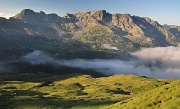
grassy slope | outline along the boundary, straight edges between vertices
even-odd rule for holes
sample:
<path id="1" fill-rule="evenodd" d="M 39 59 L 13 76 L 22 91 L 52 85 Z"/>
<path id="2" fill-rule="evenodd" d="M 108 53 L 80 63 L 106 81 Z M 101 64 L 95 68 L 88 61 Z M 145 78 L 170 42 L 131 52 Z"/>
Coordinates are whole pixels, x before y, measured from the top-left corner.
<path id="1" fill-rule="evenodd" d="M 145 92 L 153 89 L 158 90 L 157 87 L 168 86 L 164 84 L 169 84 L 172 80 L 159 80 L 147 78 L 131 75 L 116 75 L 108 77 L 94 78 L 88 75 L 74 74 L 59 76 L 61 75 L 41 74 L 23 74 L 19 75 L 15 75 L 13 76 L 5 75 L 0 76 L 0 108 L 14 108 L 18 109 L 22 108 L 26 108 L 30 109 L 35 108 L 42 108 L 46 109 L 51 108 L 56 108 L 60 109 L 69 108 L 75 109 L 82 108 L 103 108 L 110 105 L 113 107 L 119 106 L 119 104 L 111 105 L 121 101 L 122 101 L 131 99 L 141 95 L 145 96 Z"/>
<path id="2" fill-rule="evenodd" d="M 106 108 L 110 109 L 122 109 L 120 108 L 127 109 L 160 109 L 180 109 L 180 79 L 169 84 L 144 93 L 139 95 L 136 97 L 131 98 L 115 104 Z"/>

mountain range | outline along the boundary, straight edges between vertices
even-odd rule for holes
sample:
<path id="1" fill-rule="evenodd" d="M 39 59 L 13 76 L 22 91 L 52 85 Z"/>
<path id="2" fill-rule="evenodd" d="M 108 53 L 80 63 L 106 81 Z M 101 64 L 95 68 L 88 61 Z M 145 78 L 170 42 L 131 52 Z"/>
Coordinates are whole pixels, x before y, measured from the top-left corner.
<path id="1" fill-rule="evenodd" d="M 68 13 L 62 17 L 61 17 L 56 14 L 46 14 L 42 11 L 36 12 L 30 9 L 25 9 L 16 15 L 7 19 L 0 16 L 0 56 L 1 60 L 12 59 L 16 58 L 22 55 L 35 50 L 42 50 L 55 56 L 59 58 L 96 58 L 120 58 L 125 59 L 129 51 L 135 51 L 143 47 L 171 46 L 177 46 L 180 41 L 180 27 L 173 25 L 162 25 L 155 21 L 147 17 L 143 17 L 133 16 L 129 14 L 111 14 L 103 10 L 97 10 L 86 12 L 80 12 L 73 14 Z"/>
<path id="2" fill-rule="evenodd" d="M 174 76 L 179 77 L 179 56 L 180 48 L 171 46 L 178 46 L 180 39 L 180 27 L 175 25 L 162 25 L 157 22 L 146 17 L 133 16 L 129 14 L 111 14 L 103 10 L 97 10 L 86 12 L 81 12 L 73 14 L 67 14 L 61 17 L 56 14 L 47 14 L 43 12 L 35 12 L 30 9 L 25 9 L 16 15 L 7 19 L 0 16 L 0 108 L 4 109 L 8 108 L 21 109 L 38 108 L 47 109 L 51 108 L 66 109 L 126 109 L 150 109 L 154 108 L 163 109 L 180 109 L 180 96 L 179 92 L 180 80 L 164 79 L 155 79 L 159 76 L 169 78 Z M 146 48 L 145 51 L 151 51 L 142 54 L 143 51 L 137 51 L 143 47 L 157 47 L 157 49 Z M 131 58 L 134 54 L 135 58 Z"/>

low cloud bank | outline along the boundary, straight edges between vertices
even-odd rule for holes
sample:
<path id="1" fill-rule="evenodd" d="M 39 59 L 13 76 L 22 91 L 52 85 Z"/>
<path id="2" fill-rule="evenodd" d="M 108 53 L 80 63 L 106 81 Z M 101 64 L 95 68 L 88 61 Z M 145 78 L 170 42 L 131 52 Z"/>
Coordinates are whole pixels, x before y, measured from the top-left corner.
<path id="1" fill-rule="evenodd" d="M 38 50 L 28 54 L 22 58 L 24 62 L 25 61 L 28 62 L 34 65 L 43 64 L 49 64 L 53 65 L 57 67 L 64 66 L 66 66 L 74 68 L 89 69 L 93 69 L 99 72 L 103 73 L 107 75 L 118 74 L 133 74 L 137 75 L 150 77 L 155 78 L 168 78 L 179 79 L 180 77 L 180 48 L 171 46 L 169 47 L 164 47 L 148 48 L 144 48 L 139 51 L 132 53 L 133 57 L 129 61 L 125 61 L 114 59 L 100 59 L 86 60 L 82 59 L 64 60 L 58 60 L 50 56 L 49 55 Z"/>

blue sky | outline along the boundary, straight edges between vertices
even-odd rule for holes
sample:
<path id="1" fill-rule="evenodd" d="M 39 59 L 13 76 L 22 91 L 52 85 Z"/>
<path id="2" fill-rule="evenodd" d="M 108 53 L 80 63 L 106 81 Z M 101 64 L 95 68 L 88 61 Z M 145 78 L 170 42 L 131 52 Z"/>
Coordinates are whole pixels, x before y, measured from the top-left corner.
<path id="1" fill-rule="evenodd" d="M 0 0 L 0 16 L 9 17 L 9 16 L 13 16 L 21 11 L 21 10 L 26 9 L 31 9 L 37 12 L 42 11 L 43 11 L 48 14 L 51 13 L 55 13 L 59 15 L 59 16 L 63 16 L 66 13 L 72 13 L 89 11 L 94 10 L 98 10 L 102 9 L 105 10 L 110 13 L 121 13 L 121 14 L 125 13 L 129 13 L 133 15 L 144 17 L 149 17 L 154 20 L 158 21 L 161 24 L 163 24 L 180 25 L 180 13 L 179 15 L 180 9 L 180 0 Z"/>

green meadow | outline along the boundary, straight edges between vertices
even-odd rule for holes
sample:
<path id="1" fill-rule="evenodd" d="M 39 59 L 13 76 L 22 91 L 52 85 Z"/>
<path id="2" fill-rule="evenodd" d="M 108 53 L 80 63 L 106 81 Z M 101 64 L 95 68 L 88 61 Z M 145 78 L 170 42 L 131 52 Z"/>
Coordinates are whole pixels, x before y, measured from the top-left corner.
<path id="1" fill-rule="evenodd" d="M 0 108 L 3 109 L 13 108 L 14 109 L 100 109 L 98 108 L 107 109 L 152 109 L 156 108 L 167 109 L 180 109 L 180 81 L 176 80 L 154 79 L 140 76 L 130 75 L 117 75 L 106 77 L 100 77 L 96 78 L 89 75 L 85 75 L 80 73 L 63 75 L 50 74 L 34 73 L 25 73 L 21 74 L 4 74 L 0 76 Z"/>

